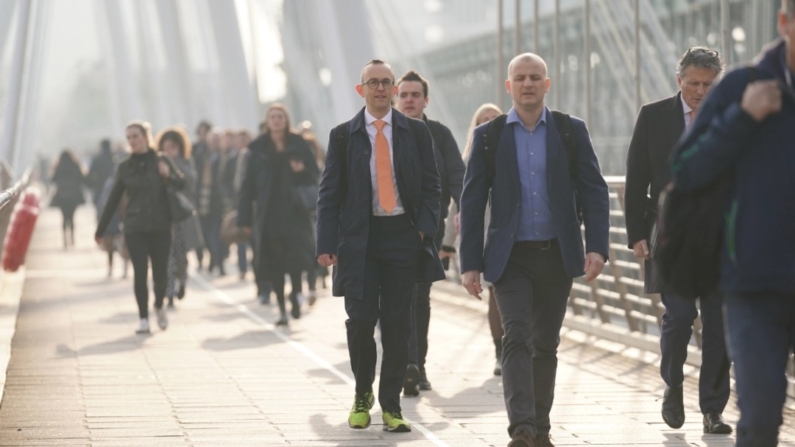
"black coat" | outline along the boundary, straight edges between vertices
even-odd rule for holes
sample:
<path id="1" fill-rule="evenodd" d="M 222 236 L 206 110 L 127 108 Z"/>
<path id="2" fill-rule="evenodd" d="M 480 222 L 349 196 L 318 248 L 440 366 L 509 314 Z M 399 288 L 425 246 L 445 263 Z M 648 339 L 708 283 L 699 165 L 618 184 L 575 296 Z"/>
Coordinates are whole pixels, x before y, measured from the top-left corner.
<path id="1" fill-rule="evenodd" d="M 449 128 L 437 121 L 431 120 L 424 116 L 422 116 L 432 136 L 434 143 L 434 154 L 438 172 L 441 180 L 440 220 L 440 226 L 447 216 L 451 197 L 458 206 L 459 204 L 463 186 L 464 173 L 466 168 L 456 142 Z"/>
<path id="2" fill-rule="evenodd" d="M 660 193 L 671 180 L 669 160 L 673 149 L 685 129 L 684 112 L 680 93 L 672 97 L 643 106 L 639 113 L 628 152 L 625 193 L 625 216 L 629 249 L 638 241 L 649 240 L 650 231 L 657 218 L 657 207 Z M 645 293 L 660 293 L 664 290 L 655 261 L 645 261 Z"/>
<path id="3" fill-rule="evenodd" d="M 165 181 L 161 178 L 158 168 L 159 161 L 163 160 L 169 163 L 171 172 L 169 183 L 178 190 L 184 188 L 185 182 L 183 174 L 168 157 L 160 157 L 155 151 L 150 149 L 144 154 L 132 154 L 120 164 L 115 175 L 113 187 L 97 227 L 96 236 L 103 235 L 125 192 L 127 193 L 128 199 L 124 220 L 124 233 L 130 233 L 164 231 L 170 231 L 172 224 L 171 211 Z"/>
<path id="4" fill-rule="evenodd" d="M 318 206 L 317 241 L 317 254 L 337 254 L 338 263 L 334 270 L 333 295 L 361 299 L 363 295 L 367 241 L 372 210 L 370 164 L 372 146 L 367 133 L 363 108 L 352 120 L 345 124 L 347 135 L 346 153 L 342 157 L 336 145 L 336 136 L 332 130 L 320 187 Z M 433 141 L 427 126 L 422 121 L 409 118 L 393 108 L 393 149 L 394 167 L 400 199 L 407 215 L 416 229 L 424 233 L 423 248 L 419 263 L 416 282 L 430 282 L 444 279 L 445 275 L 434 242 L 438 227 L 440 211 L 441 186 L 433 152 Z"/>
<path id="5" fill-rule="evenodd" d="M 242 227 L 252 227 L 255 246 L 262 247 L 273 228 L 287 228 L 287 232 L 284 236 L 288 241 L 291 248 L 286 261 L 287 271 L 305 270 L 312 267 L 315 263 L 313 254 L 315 245 L 310 214 L 303 206 L 295 193 L 294 187 L 318 182 L 319 171 L 313 153 L 308 144 L 300 135 L 289 133 L 286 137 L 284 157 L 277 157 L 274 143 L 269 135 L 261 135 L 250 144 L 248 157 L 239 196 L 237 224 Z M 283 169 L 282 173 L 287 175 L 287 185 L 290 190 L 286 191 L 283 199 L 290 202 L 285 208 L 284 203 L 274 204 L 272 201 L 274 169 Z M 276 160 L 298 159 L 304 162 L 304 171 L 297 173 L 293 172 L 287 163 L 276 164 Z M 255 250 L 256 262 L 266 266 L 271 264 L 266 248 Z M 287 209 L 287 212 L 275 212 L 277 208 L 281 210 Z"/>
<path id="6" fill-rule="evenodd" d="M 56 167 L 51 180 L 56 184 L 56 191 L 50 203 L 50 206 L 65 209 L 73 209 L 85 202 L 82 189 L 85 184 L 85 178 L 79 165 L 75 163 L 59 163 Z"/>

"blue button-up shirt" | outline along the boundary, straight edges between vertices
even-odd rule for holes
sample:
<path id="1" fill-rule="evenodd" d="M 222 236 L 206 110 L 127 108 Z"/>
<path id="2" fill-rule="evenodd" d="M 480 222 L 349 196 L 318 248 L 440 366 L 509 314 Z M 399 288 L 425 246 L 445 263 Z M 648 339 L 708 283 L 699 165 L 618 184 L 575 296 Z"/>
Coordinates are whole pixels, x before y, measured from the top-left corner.
<path id="1" fill-rule="evenodd" d="M 546 142 L 548 110 L 545 108 L 538 121 L 532 129 L 528 129 L 519 117 L 513 107 L 508 114 L 506 124 L 512 124 L 516 146 L 517 159 L 521 188 L 520 219 L 519 226 L 515 240 L 520 241 L 542 241 L 556 238 L 548 191 L 546 174 L 547 152 Z"/>

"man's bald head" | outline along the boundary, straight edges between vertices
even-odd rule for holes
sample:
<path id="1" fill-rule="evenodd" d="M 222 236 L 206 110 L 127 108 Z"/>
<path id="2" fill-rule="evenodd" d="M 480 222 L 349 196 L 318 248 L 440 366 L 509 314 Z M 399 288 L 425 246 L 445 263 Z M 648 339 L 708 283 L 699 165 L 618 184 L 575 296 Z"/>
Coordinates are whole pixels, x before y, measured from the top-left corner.
<path id="1" fill-rule="evenodd" d="M 543 68 L 543 74 L 546 76 L 548 72 L 548 69 L 545 61 L 539 56 L 533 53 L 524 53 L 517 56 L 512 59 L 508 66 L 508 79 L 511 79 L 513 69 L 518 63 L 523 62 L 532 62 L 539 63 Z"/>

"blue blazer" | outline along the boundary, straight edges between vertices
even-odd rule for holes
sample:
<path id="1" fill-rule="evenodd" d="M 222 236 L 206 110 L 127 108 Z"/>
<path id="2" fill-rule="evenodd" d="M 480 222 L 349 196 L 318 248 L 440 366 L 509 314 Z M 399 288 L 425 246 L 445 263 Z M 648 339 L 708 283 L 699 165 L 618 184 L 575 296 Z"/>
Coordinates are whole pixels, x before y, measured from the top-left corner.
<path id="1" fill-rule="evenodd" d="M 485 281 L 496 282 L 501 278 L 510 256 L 519 224 L 521 200 L 521 190 L 513 125 L 506 125 L 503 129 L 496 152 L 495 173 L 490 195 L 484 153 L 486 123 L 475 129 L 465 177 L 461 203 L 461 230 L 460 259 L 462 272 L 475 270 L 484 272 Z M 567 275 L 573 278 L 583 275 L 585 253 L 580 224 L 577 217 L 573 182 L 570 175 L 567 154 L 552 114 L 547 113 L 547 165 L 546 169 L 548 193 L 558 241 Z M 587 252 L 601 253 L 608 260 L 609 246 L 610 209 L 607 184 L 601 174 L 597 158 L 584 122 L 572 116 L 573 128 L 579 152 L 579 183 L 577 187 L 583 208 L 585 228 L 585 246 Z M 491 217 L 484 248 L 484 214 L 489 197 L 491 197 Z"/>
<path id="2" fill-rule="evenodd" d="M 367 133 L 363 108 L 353 119 L 342 126 L 347 133 L 346 155 L 341 155 L 337 143 L 336 129 L 332 130 L 320 185 L 317 212 L 317 254 L 337 254 L 337 262 L 333 275 L 333 295 L 361 299 L 363 295 L 365 260 L 372 208 L 372 190 L 370 170 L 371 144 Z M 433 241 L 437 231 L 440 212 L 441 186 L 434 156 L 433 139 L 424 121 L 409 118 L 393 108 L 393 160 L 399 195 L 403 206 L 414 227 L 425 234 L 416 282 L 430 282 L 444 279 L 445 275 Z"/>

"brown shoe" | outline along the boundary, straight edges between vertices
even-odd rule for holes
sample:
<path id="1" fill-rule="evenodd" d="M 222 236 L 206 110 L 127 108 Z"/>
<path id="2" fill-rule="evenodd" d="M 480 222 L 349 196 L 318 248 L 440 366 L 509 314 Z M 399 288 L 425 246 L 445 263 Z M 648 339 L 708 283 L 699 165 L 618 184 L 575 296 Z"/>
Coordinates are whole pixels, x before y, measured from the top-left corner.
<path id="1" fill-rule="evenodd" d="M 519 430 L 512 436 L 511 440 L 508 445 L 508 447 L 536 447 L 533 437 L 530 433 L 524 430 Z"/>
<path id="2" fill-rule="evenodd" d="M 553 443 L 552 445 L 551 439 L 551 435 L 547 434 L 537 434 L 535 438 L 534 437 L 535 447 L 555 447 Z"/>

